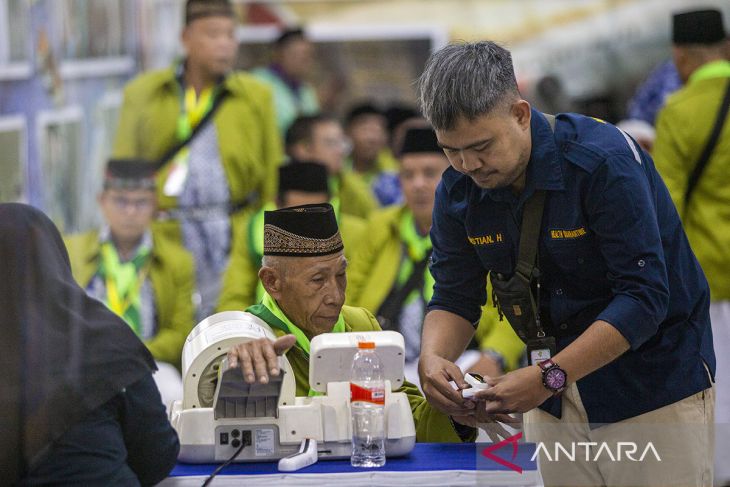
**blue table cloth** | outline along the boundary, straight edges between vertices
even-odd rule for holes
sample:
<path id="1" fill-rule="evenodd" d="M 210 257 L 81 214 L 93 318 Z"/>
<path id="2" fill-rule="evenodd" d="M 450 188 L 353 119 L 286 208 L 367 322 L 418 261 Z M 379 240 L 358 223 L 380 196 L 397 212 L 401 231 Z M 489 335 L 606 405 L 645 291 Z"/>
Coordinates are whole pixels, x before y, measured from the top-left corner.
<path id="1" fill-rule="evenodd" d="M 530 461 L 536 447 L 532 444 L 521 443 L 514 458 L 512 444 L 506 444 L 489 452 L 502 461 L 496 461 L 481 453 L 491 444 L 460 444 L 418 443 L 408 457 L 388 458 L 385 467 L 375 469 L 353 468 L 348 460 L 321 460 L 310 466 L 293 473 L 278 472 L 277 462 L 257 463 L 238 463 L 227 466 L 213 481 L 213 485 L 233 485 L 234 479 L 239 486 L 245 478 L 245 485 L 283 485 L 287 483 L 294 485 L 380 485 L 476 485 L 492 485 L 540 485 L 536 462 Z M 164 485 L 198 485 L 218 466 L 210 464 L 180 464 L 174 468 Z"/>

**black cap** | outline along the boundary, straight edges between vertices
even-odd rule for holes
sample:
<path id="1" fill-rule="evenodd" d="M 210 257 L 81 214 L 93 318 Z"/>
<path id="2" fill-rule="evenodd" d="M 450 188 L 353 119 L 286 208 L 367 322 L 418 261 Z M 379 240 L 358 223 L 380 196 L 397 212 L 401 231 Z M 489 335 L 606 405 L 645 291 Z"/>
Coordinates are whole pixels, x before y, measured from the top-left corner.
<path id="1" fill-rule="evenodd" d="M 188 25 L 193 21 L 202 18 L 212 16 L 221 16 L 235 18 L 235 12 L 229 0 L 187 0 L 185 8 L 185 24 Z"/>
<path id="2" fill-rule="evenodd" d="M 346 116 L 346 124 L 349 125 L 356 119 L 359 117 L 367 115 L 375 115 L 379 116 L 384 117 L 383 113 L 372 103 L 367 102 L 353 106 Z"/>
<path id="3" fill-rule="evenodd" d="M 104 189 L 155 189 L 155 182 L 156 168 L 154 164 L 149 161 L 138 159 L 113 159 L 108 161 L 105 172 L 104 183 L 103 185 Z"/>
<path id="4" fill-rule="evenodd" d="M 402 148 L 400 154 L 402 156 L 411 153 L 438 153 L 443 154 L 443 149 L 439 147 L 437 138 L 435 132 L 429 128 L 411 128 L 406 132 Z"/>
<path id="5" fill-rule="evenodd" d="M 672 42 L 677 45 L 690 44 L 701 44 L 708 45 L 718 43 L 726 38 L 723 22 L 722 14 L 719 10 L 713 9 L 706 9 L 677 13 L 673 15 L 673 25 Z"/>
<path id="6" fill-rule="evenodd" d="M 278 38 L 275 40 L 274 45 L 276 48 L 280 48 L 284 46 L 292 40 L 299 39 L 305 39 L 305 34 L 302 28 L 297 27 L 295 28 L 289 28 L 282 31 Z"/>
<path id="7" fill-rule="evenodd" d="M 418 111 L 413 107 L 406 105 L 393 105 L 386 110 L 384 114 L 387 120 L 388 131 L 391 132 L 399 125 L 403 122 L 412 118 L 419 117 Z"/>
<path id="8" fill-rule="evenodd" d="M 284 165 L 279 168 L 279 195 L 288 191 L 295 190 L 311 193 L 329 193 L 327 168 L 323 164 L 312 161 L 301 162 L 297 161 L 289 164 Z"/>
<path id="9" fill-rule="evenodd" d="M 295 206 L 271 211 L 264 212 L 264 255 L 275 256 L 290 256 L 297 257 L 320 256 L 334 254 L 343 250 L 343 245 L 339 231 L 334 210 L 330 203 Z"/>

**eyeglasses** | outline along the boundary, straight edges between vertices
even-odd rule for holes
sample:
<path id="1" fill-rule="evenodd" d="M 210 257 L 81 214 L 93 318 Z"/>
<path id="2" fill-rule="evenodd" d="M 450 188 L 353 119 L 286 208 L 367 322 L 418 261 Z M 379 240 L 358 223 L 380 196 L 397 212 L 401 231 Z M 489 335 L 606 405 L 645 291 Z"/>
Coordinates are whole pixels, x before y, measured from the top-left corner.
<path id="1" fill-rule="evenodd" d="M 125 210 L 129 208 L 139 211 L 143 211 L 152 209 L 155 203 L 153 198 L 129 198 L 122 196 L 113 196 L 111 199 L 112 203 L 117 210 Z"/>
<path id="2" fill-rule="evenodd" d="M 340 150 L 345 153 L 349 153 L 352 149 L 352 141 L 348 138 L 343 137 L 341 138 L 323 138 L 319 141 L 325 146 L 332 149 L 336 149 Z"/>

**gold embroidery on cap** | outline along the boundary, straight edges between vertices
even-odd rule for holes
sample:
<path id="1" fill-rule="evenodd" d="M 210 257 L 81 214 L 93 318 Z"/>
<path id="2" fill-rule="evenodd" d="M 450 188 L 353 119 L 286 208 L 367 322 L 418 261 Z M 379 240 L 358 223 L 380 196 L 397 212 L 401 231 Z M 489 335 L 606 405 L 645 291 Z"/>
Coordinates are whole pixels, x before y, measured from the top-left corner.
<path id="1" fill-rule="evenodd" d="M 344 248 L 339 231 L 327 239 L 320 239 L 300 236 L 282 229 L 272 224 L 266 224 L 264 227 L 264 253 L 292 253 L 305 255 L 308 254 L 323 254 L 334 253 Z"/>

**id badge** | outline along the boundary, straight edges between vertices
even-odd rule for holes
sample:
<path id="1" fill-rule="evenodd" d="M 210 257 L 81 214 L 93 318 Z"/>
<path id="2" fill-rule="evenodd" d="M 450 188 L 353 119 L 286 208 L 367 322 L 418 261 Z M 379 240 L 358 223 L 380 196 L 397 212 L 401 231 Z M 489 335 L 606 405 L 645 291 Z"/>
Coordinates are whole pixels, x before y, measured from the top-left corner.
<path id="1" fill-rule="evenodd" d="M 186 180 L 188 175 L 188 165 L 187 160 L 183 160 L 176 158 L 174 165 L 166 180 L 163 188 L 163 192 L 166 196 L 175 197 L 179 196 L 182 192 Z"/>
<path id="2" fill-rule="evenodd" d="M 550 336 L 546 336 L 541 338 L 534 338 L 527 341 L 527 353 L 529 365 L 535 365 L 551 358 L 556 354 L 556 342 L 554 337 Z"/>

